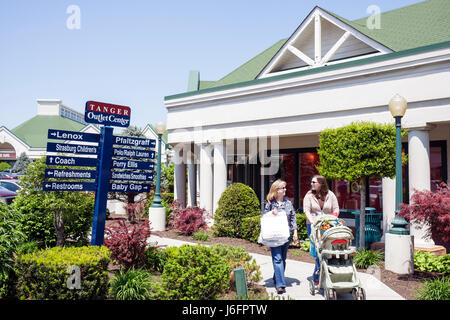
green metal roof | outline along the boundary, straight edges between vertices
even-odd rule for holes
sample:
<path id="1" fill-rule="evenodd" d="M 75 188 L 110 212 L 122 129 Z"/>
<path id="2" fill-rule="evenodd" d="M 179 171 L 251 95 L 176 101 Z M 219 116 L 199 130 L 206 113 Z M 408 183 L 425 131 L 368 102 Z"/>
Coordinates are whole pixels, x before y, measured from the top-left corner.
<path id="1" fill-rule="evenodd" d="M 442 42 L 450 41 L 450 0 L 429 0 L 420 3 L 381 13 L 380 18 L 380 29 L 369 29 L 366 24 L 368 17 L 352 21 L 343 18 L 331 12 L 322 9 L 337 18 L 374 40 L 395 51 L 400 51 Z"/>
<path id="2" fill-rule="evenodd" d="M 434 44 L 450 41 L 450 0 L 430 0 L 386 12 L 380 14 L 381 29 L 368 29 L 366 23 L 367 17 L 351 21 L 329 11 L 321 9 L 372 39 L 378 42 L 394 51 L 402 51 L 410 49 L 428 46 Z M 198 90 L 206 90 L 238 83 L 247 82 L 256 79 L 257 76 L 277 53 L 288 39 L 284 39 L 279 41 L 255 57 L 245 63 L 218 81 L 200 81 Z M 168 96 L 174 97 L 179 95 Z"/>
<path id="3" fill-rule="evenodd" d="M 45 148 L 47 144 L 47 139 L 48 129 L 56 129 L 72 131 L 79 131 L 85 127 L 85 125 L 67 118 L 60 116 L 48 116 L 38 115 L 23 123 L 17 127 L 11 130 L 13 133 L 25 142 L 32 148 Z"/>

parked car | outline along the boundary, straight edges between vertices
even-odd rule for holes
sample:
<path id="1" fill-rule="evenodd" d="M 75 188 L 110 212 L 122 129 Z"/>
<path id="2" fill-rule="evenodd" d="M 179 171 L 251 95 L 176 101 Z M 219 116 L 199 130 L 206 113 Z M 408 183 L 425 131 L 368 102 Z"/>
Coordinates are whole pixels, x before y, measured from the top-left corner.
<path id="1" fill-rule="evenodd" d="M 0 179 L 5 180 L 15 180 L 13 179 L 15 178 L 10 175 L 3 172 L 0 172 Z"/>
<path id="2" fill-rule="evenodd" d="M 5 188 L 0 186 L 0 201 L 1 201 L 8 205 L 11 204 L 15 197 L 17 197 L 17 193 L 11 191 Z"/>
<path id="3" fill-rule="evenodd" d="M 17 180 L 0 180 L 0 186 L 5 188 L 11 191 L 16 193 L 22 189 L 22 188 L 17 182 Z"/>

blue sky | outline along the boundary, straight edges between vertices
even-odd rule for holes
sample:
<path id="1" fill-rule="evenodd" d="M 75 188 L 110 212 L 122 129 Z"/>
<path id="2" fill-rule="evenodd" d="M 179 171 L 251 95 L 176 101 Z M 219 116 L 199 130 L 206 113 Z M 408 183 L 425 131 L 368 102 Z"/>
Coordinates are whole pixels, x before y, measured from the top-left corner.
<path id="1" fill-rule="evenodd" d="M 419 0 L 245 0 L 210 1 L 202 0 L 183 1 L 179 0 L 152 1 L 84 0 L 0 0 L 0 125 L 12 129 L 37 114 L 37 98 L 60 98 L 66 106 L 83 113 L 85 101 L 94 100 L 130 106 L 132 111 L 131 124 L 141 127 L 167 118 L 163 100 L 165 96 L 186 91 L 189 70 L 199 70 L 201 80 L 217 80 L 281 39 L 289 37 L 316 4 L 350 20 L 368 16 L 366 9 L 371 5 L 378 5 L 382 12 L 420 2 Z M 80 10 L 80 29 L 70 29 L 65 25 L 71 14 L 66 12 L 69 5 L 76 5 Z"/>

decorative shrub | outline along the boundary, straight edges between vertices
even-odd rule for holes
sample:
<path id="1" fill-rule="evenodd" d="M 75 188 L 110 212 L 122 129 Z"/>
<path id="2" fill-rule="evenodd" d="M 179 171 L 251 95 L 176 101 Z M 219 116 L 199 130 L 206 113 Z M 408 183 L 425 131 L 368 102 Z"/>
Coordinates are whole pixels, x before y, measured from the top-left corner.
<path id="1" fill-rule="evenodd" d="M 127 225 L 126 221 L 118 221 L 116 224 L 106 228 L 104 243 L 111 251 L 111 258 L 117 263 L 123 266 L 127 270 L 133 267 L 142 267 L 146 265 L 147 261 L 146 252 L 147 240 L 150 235 L 149 221 L 147 220 L 142 224 Z"/>
<path id="2" fill-rule="evenodd" d="M 211 248 L 201 245 L 192 246 L 188 245 L 184 245 L 178 248 L 168 248 L 166 251 L 168 255 L 161 278 L 162 282 L 158 294 L 160 298 L 165 299 L 188 300 L 204 300 L 215 299 L 219 294 L 224 292 L 229 287 L 230 273 L 231 269 L 229 264 L 225 262 L 223 258 L 216 253 Z"/>
<path id="3" fill-rule="evenodd" d="M 141 217 L 146 215 L 145 211 L 145 207 L 147 203 L 147 201 L 137 201 L 139 202 L 128 203 L 124 206 L 126 210 L 127 215 L 130 222 L 133 222 L 137 220 Z"/>
<path id="4" fill-rule="evenodd" d="M 446 274 L 450 274 L 450 254 L 438 256 L 430 252 L 426 252 L 419 250 L 414 253 L 414 265 L 416 269 L 420 271 L 433 272 L 437 272 Z"/>
<path id="5" fill-rule="evenodd" d="M 306 215 L 303 213 L 297 213 L 296 216 L 297 225 L 298 229 L 297 233 L 298 237 L 298 239 L 302 240 L 308 238 L 307 234 L 306 219 Z"/>
<path id="6" fill-rule="evenodd" d="M 65 300 L 82 299 L 106 299 L 108 291 L 108 285 L 107 268 L 110 261 L 110 252 L 106 247 L 91 246 L 87 247 L 72 247 L 68 248 L 56 247 L 49 249 L 37 251 L 33 253 L 18 256 L 16 260 L 16 273 L 18 278 L 17 285 L 17 293 L 20 299 L 61 299 Z M 77 279 L 76 280 L 77 272 L 69 273 L 71 265 L 79 269 L 79 288 L 76 287 Z"/>
<path id="7" fill-rule="evenodd" d="M 444 277 L 440 279 L 427 280 L 423 289 L 419 289 L 417 299 L 422 300 L 442 300 L 446 301 L 450 300 L 450 277 Z"/>
<path id="8" fill-rule="evenodd" d="M 427 190 L 419 191 L 415 190 L 410 201 L 411 205 L 405 204 L 400 204 L 400 215 L 404 217 L 408 220 L 414 220 L 419 222 L 419 227 L 425 225 L 425 224 L 429 226 L 427 237 L 432 238 L 435 243 L 445 246 L 448 252 L 450 249 L 450 188 L 445 183 L 441 183 L 439 189 L 434 192 Z"/>
<path id="9" fill-rule="evenodd" d="M 161 248 L 154 248 L 154 250 L 147 250 L 146 253 L 148 263 L 148 267 L 151 269 L 162 273 L 164 269 L 164 266 L 167 260 L 168 256 L 167 251 Z"/>
<path id="10" fill-rule="evenodd" d="M 311 244 L 309 239 L 306 239 L 301 242 L 300 250 L 301 249 L 302 251 L 309 252 L 310 250 L 310 246 Z"/>
<path id="11" fill-rule="evenodd" d="M 147 271 L 139 269 L 130 269 L 126 271 L 120 270 L 110 282 L 111 288 L 110 292 L 111 292 L 110 298 L 117 300 L 145 300 L 150 298 L 150 294 L 151 274 Z"/>
<path id="12" fill-rule="evenodd" d="M 0 299 L 11 296 L 12 294 L 14 278 L 14 260 L 13 255 L 17 250 L 20 243 L 26 236 L 20 231 L 20 227 L 16 221 L 20 216 L 14 211 L 12 207 L 8 206 L 2 202 L 0 202 Z"/>
<path id="13" fill-rule="evenodd" d="M 208 233 L 204 232 L 196 232 L 193 234 L 193 238 L 200 241 L 207 241 L 209 240 L 209 236 Z"/>
<path id="14" fill-rule="evenodd" d="M 211 249 L 220 256 L 228 263 L 229 263 L 232 270 L 238 267 L 243 267 L 246 274 L 247 286 L 252 287 L 258 282 L 262 279 L 260 268 L 260 266 L 256 264 L 256 261 L 246 252 L 244 247 L 237 247 L 229 246 L 221 244 L 217 244 L 211 247 Z"/>
<path id="15" fill-rule="evenodd" d="M 229 186 L 226 189 L 222 194 L 218 202 L 218 207 L 214 216 L 215 222 L 215 232 L 217 236 L 233 237 L 242 238 L 243 234 L 242 223 L 244 218 L 259 215 L 261 211 L 260 207 L 260 203 L 254 191 L 248 186 L 241 183 L 234 183 Z"/>
<path id="16" fill-rule="evenodd" d="M 384 258 L 383 254 L 379 251 L 372 251 L 368 249 L 361 249 L 355 254 L 354 258 L 354 262 L 356 267 L 359 268 L 367 269 L 369 267 L 373 265 L 380 265 Z"/>
<path id="17" fill-rule="evenodd" d="M 207 226 L 205 219 L 205 215 L 207 212 L 205 209 L 196 207 L 187 207 L 174 214 L 173 220 L 172 224 L 174 228 L 180 232 L 185 235 L 191 235 L 194 233 Z"/>

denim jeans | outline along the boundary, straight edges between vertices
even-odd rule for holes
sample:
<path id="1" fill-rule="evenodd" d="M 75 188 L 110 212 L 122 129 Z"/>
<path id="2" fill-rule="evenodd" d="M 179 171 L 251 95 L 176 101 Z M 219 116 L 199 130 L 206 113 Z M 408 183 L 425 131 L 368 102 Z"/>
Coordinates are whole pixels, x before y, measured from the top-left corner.
<path id="1" fill-rule="evenodd" d="M 317 274 L 320 269 L 320 262 L 318 257 L 316 257 L 315 260 L 315 268 L 313 274 L 313 280 L 317 282 L 319 279 L 319 275 Z M 307 234 L 309 239 L 310 239 L 311 229 L 311 224 L 307 224 Z M 317 248 L 316 249 L 317 251 Z"/>
<path id="2" fill-rule="evenodd" d="M 275 283 L 276 288 L 282 287 L 286 287 L 285 277 L 284 275 L 286 267 L 286 259 L 290 241 L 289 241 L 284 244 L 278 247 L 271 247 L 272 263 L 273 263 L 274 273 L 273 279 Z"/>

